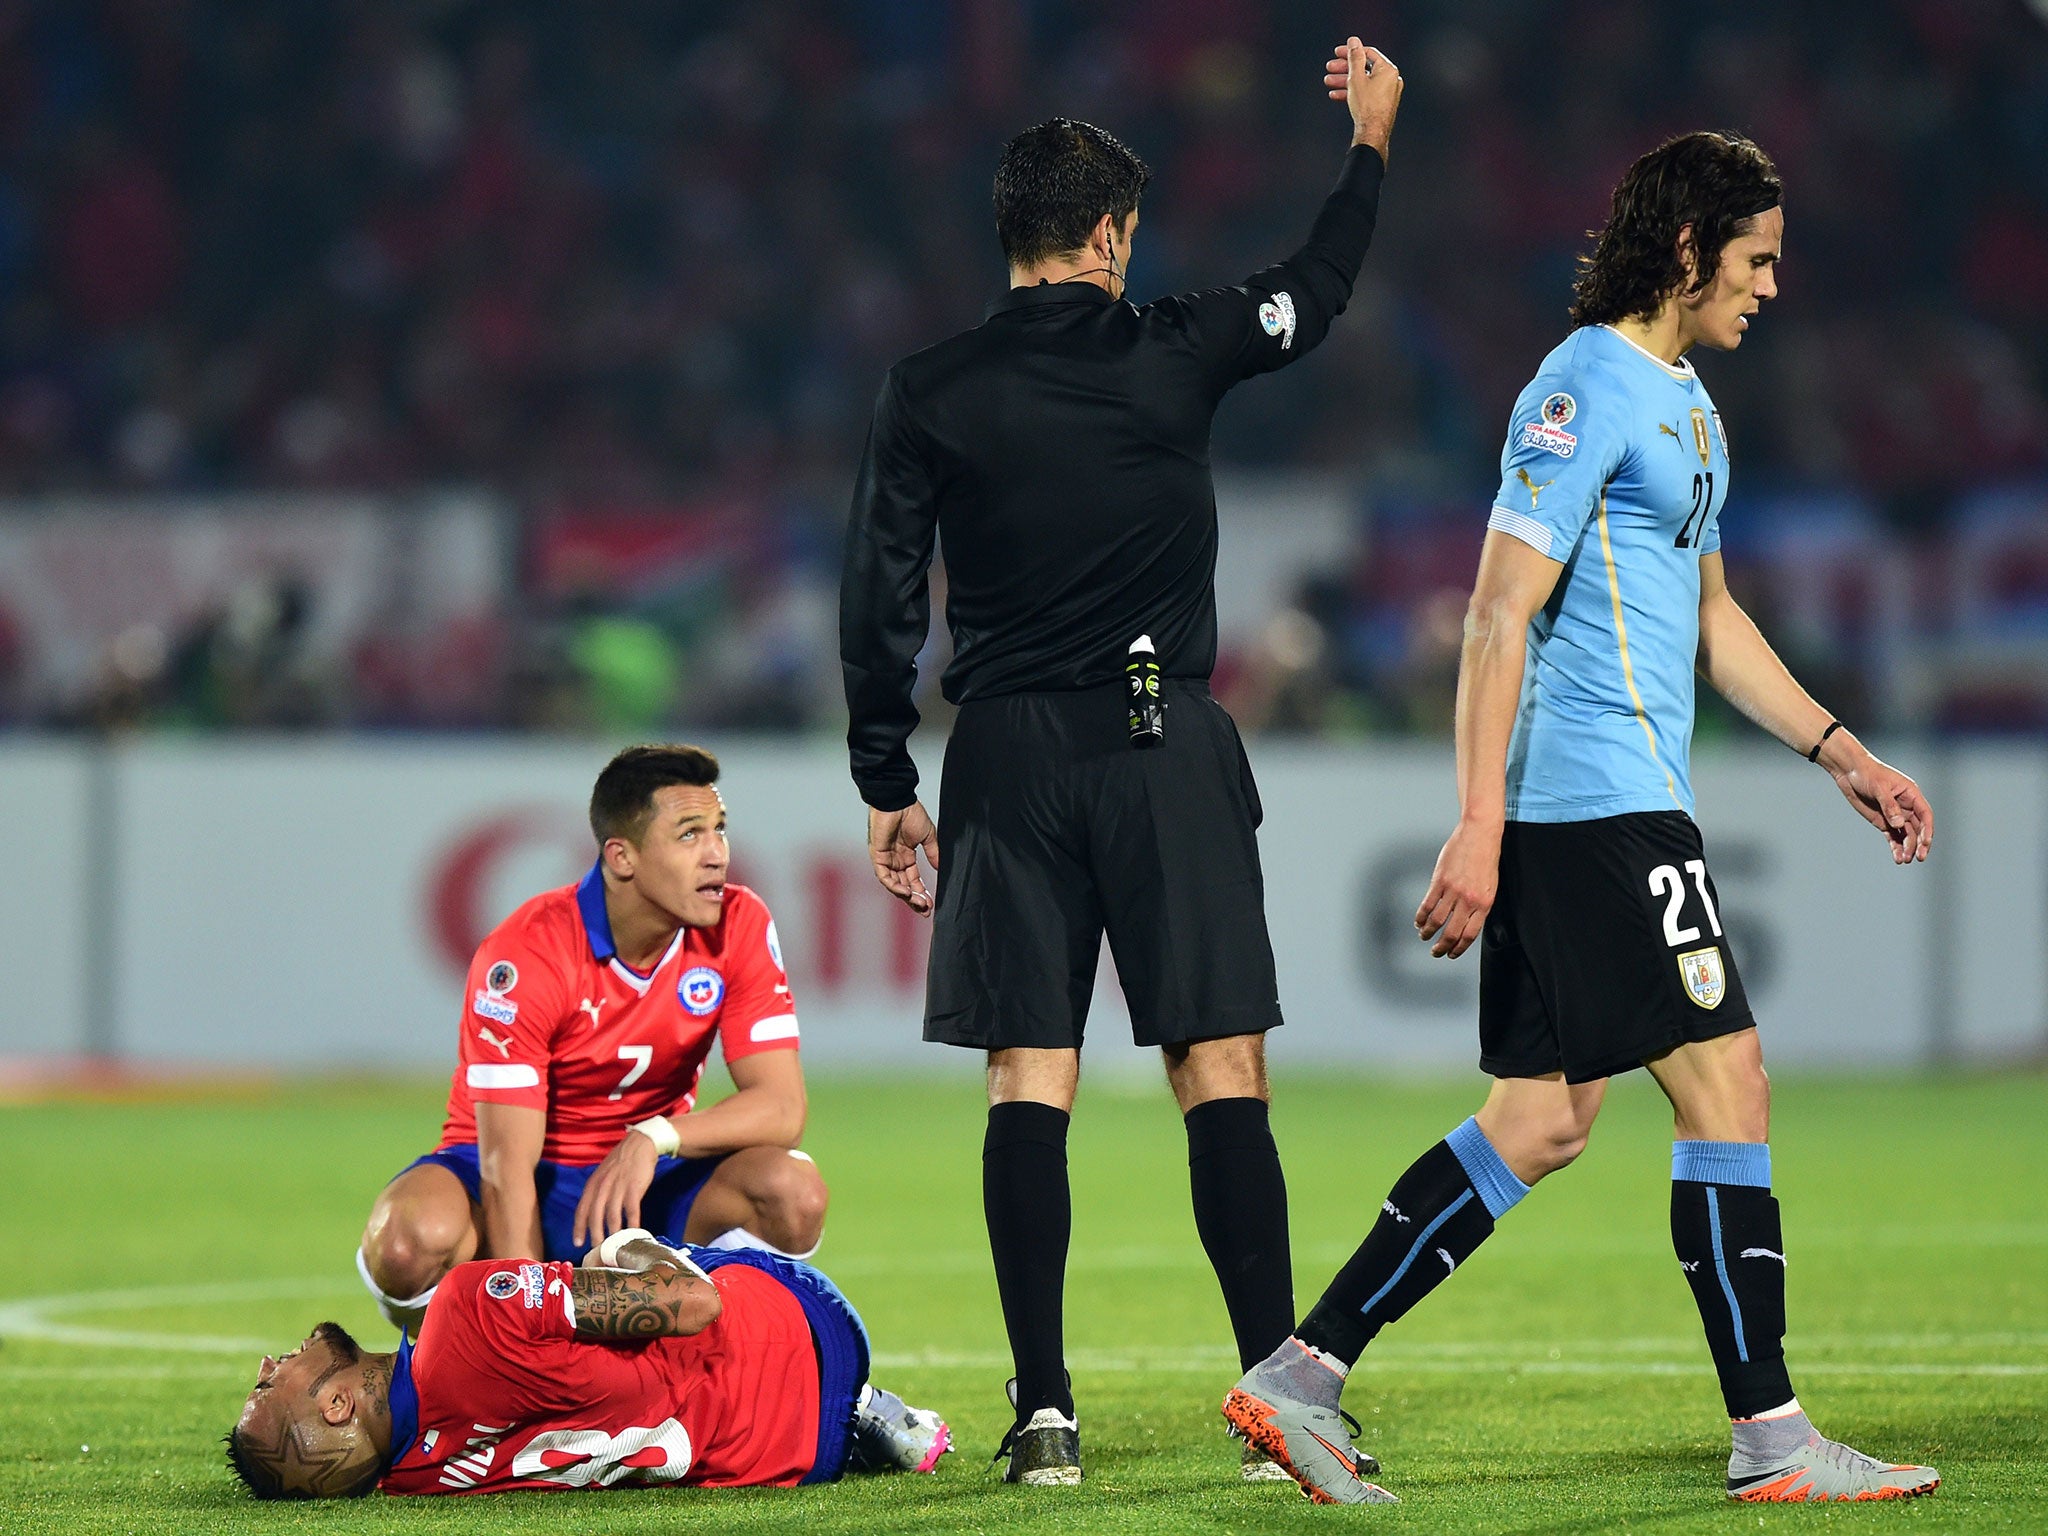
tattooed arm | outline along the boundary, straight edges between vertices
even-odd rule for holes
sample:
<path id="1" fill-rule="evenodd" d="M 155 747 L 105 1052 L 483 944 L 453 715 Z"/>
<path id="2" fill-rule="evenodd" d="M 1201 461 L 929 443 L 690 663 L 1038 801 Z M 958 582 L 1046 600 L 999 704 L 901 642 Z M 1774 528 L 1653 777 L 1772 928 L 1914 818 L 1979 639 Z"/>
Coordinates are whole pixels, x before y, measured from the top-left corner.
<path id="1" fill-rule="evenodd" d="M 709 1327 L 722 1311 L 722 1298 L 707 1276 L 666 1247 L 647 1239 L 624 1244 L 618 1258 L 631 1269 L 580 1268 L 570 1284 L 578 1336 L 627 1340 L 693 1335 Z"/>

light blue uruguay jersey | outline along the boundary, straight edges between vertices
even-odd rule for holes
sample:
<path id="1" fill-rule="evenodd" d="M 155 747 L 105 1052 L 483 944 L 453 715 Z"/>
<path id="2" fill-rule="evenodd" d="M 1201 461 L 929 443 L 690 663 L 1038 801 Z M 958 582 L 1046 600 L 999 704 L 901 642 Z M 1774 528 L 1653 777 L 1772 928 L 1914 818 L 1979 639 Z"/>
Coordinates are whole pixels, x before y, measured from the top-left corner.
<path id="1" fill-rule="evenodd" d="M 1720 548 L 1718 516 L 1727 491 L 1728 459 L 1720 417 L 1690 364 L 1669 365 L 1604 325 L 1579 328 L 1550 354 L 1516 403 L 1502 459 L 1503 477 L 1488 524 L 1565 565 L 1556 588 L 1528 629 L 1528 658 L 1508 760 L 1506 810 L 1509 819 L 1536 822 L 1578 821 L 1635 812 L 1694 809 L 1689 773 L 1702 556 Z"/>

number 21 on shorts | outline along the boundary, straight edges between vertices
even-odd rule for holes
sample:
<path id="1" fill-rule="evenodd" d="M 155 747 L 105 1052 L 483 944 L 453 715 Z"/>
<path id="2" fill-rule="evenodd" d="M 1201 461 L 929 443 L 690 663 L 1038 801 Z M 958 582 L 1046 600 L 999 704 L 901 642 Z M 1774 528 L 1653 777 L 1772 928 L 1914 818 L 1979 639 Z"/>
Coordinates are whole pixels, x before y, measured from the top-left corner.
<path id="1" fill-rule="evenodd" d="M 1702 934 L 1697 926 L 1681 925 L 1681 914 L 1685 898 L 1683 879 L 1677 866 L 1665 863 L 1653 869 L 1647 878 L 1651 894 L 1667 899 L 1663 914 L 1663 928 L 1667 943 L 1674 948 L 1697 940 Z M 1706 917 L 1716 938 L 1721 937 L 1723 932 L 1717 909 L 1706 884 L 1706 868 L 1703 858 L 1685 861 L 1684 870 L 1691 876 Z"/>

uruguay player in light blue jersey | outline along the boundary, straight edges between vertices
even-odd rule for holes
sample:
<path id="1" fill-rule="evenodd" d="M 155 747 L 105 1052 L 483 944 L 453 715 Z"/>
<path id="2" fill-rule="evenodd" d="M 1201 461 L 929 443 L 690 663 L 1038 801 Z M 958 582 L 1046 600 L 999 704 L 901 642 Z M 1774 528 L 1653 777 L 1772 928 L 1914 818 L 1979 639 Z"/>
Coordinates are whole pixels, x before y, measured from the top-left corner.
<path id="1" fill-rule="evenodd" d="M 1760 725 L 1831 774 L 1852 807 L 1888 837 L 1897 864 L 1926 859 L 1934 818 L 1914 781 L 1874 757 L 1802 690 L 1725 587 L 1719 525 L 1730 465 L 1721 419 L 1686 355 L 1695 346 L 1732 351 L 1775 288 L 1784 224 L 1777 173 L 1758 147 L 1730 134 L 1694 133 L 1660 145 L 1627 172 L 1593 254 L 1582 259 L 1572 334 L 1549 355 L 1515 404 L 1466 627 L 1457 700 L 1458 820 L 1415 921 L 1441 958 L 1481 944 L 1481 1065 L 1496 1081 L 1482 1109 L 1418 1159 L 1395 1185 L 1368 1237 L 1285 1346 L 1244 1376 L 1224 1403 L 1230 1425 L 1280 1462 L 1320 1502 L 1384 1502 L 1393 1496 L 1364 1478 L 1377 1467 L 1349 1445 L 1338 1406 L 1345 1374 L 1373 1337 L 1461 1265 L 1535 1181 L 1569 1164 L 1583 1148 L 1611 1073 L 1646 1066 L 1675 1108 L 1671 1216 L 1673 1244 L 1703 1321 L 1733 1431 L 1726 1493 L 1751 1502 L 1900 1498 L 1934 1490 L 1933 1469 L 1884 1463 L 1819 1435 L 1798 1405 L 1783 1358 L 1785 1245 L 1769 1180 L 1768 1093 L 1757 1033 L 1726 938 L 1697 826 L 1688 766 L 1696 672 Z"/>
<path id="2" fill-rule="evenodd" d="M 1499 562 L 1531 565 L 1531 586 L 1564 565 L 1529 621 L 1526 663 L 1506 768 L 1505 817 L 1510 822 L 1580 822 L 1633 813 L 1692 812 L 1688 762 L 1703 562 L 1720 551 L 1718 513 L 1728 490 L 1727 457 L 1719 414 L 1689 362 L 1670 363 L 1611 325 L 1580 327 L 1550 354 L 1517 403 L 1489 528 L 1545 559 L 1534 563 L 1512 545 Z"/>

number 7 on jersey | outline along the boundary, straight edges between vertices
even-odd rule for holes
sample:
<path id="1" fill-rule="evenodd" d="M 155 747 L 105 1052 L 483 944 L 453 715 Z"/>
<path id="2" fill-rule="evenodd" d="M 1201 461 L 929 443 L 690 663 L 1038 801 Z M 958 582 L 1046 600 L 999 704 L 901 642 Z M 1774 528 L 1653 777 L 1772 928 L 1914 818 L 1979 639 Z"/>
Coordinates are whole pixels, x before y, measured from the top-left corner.
<path id="1" fill-rule="evenodd" d="M 618 1057 L 632 1063 L 620 1080 L 616 1089 L 607 1095 L 608 1100 L 615 1101 L 622 1098 L 625 1090 L 639 1080 L 650 1067 L 654 1047 L 645 1044 L 621 1046 L 618 1050 Z"/>

